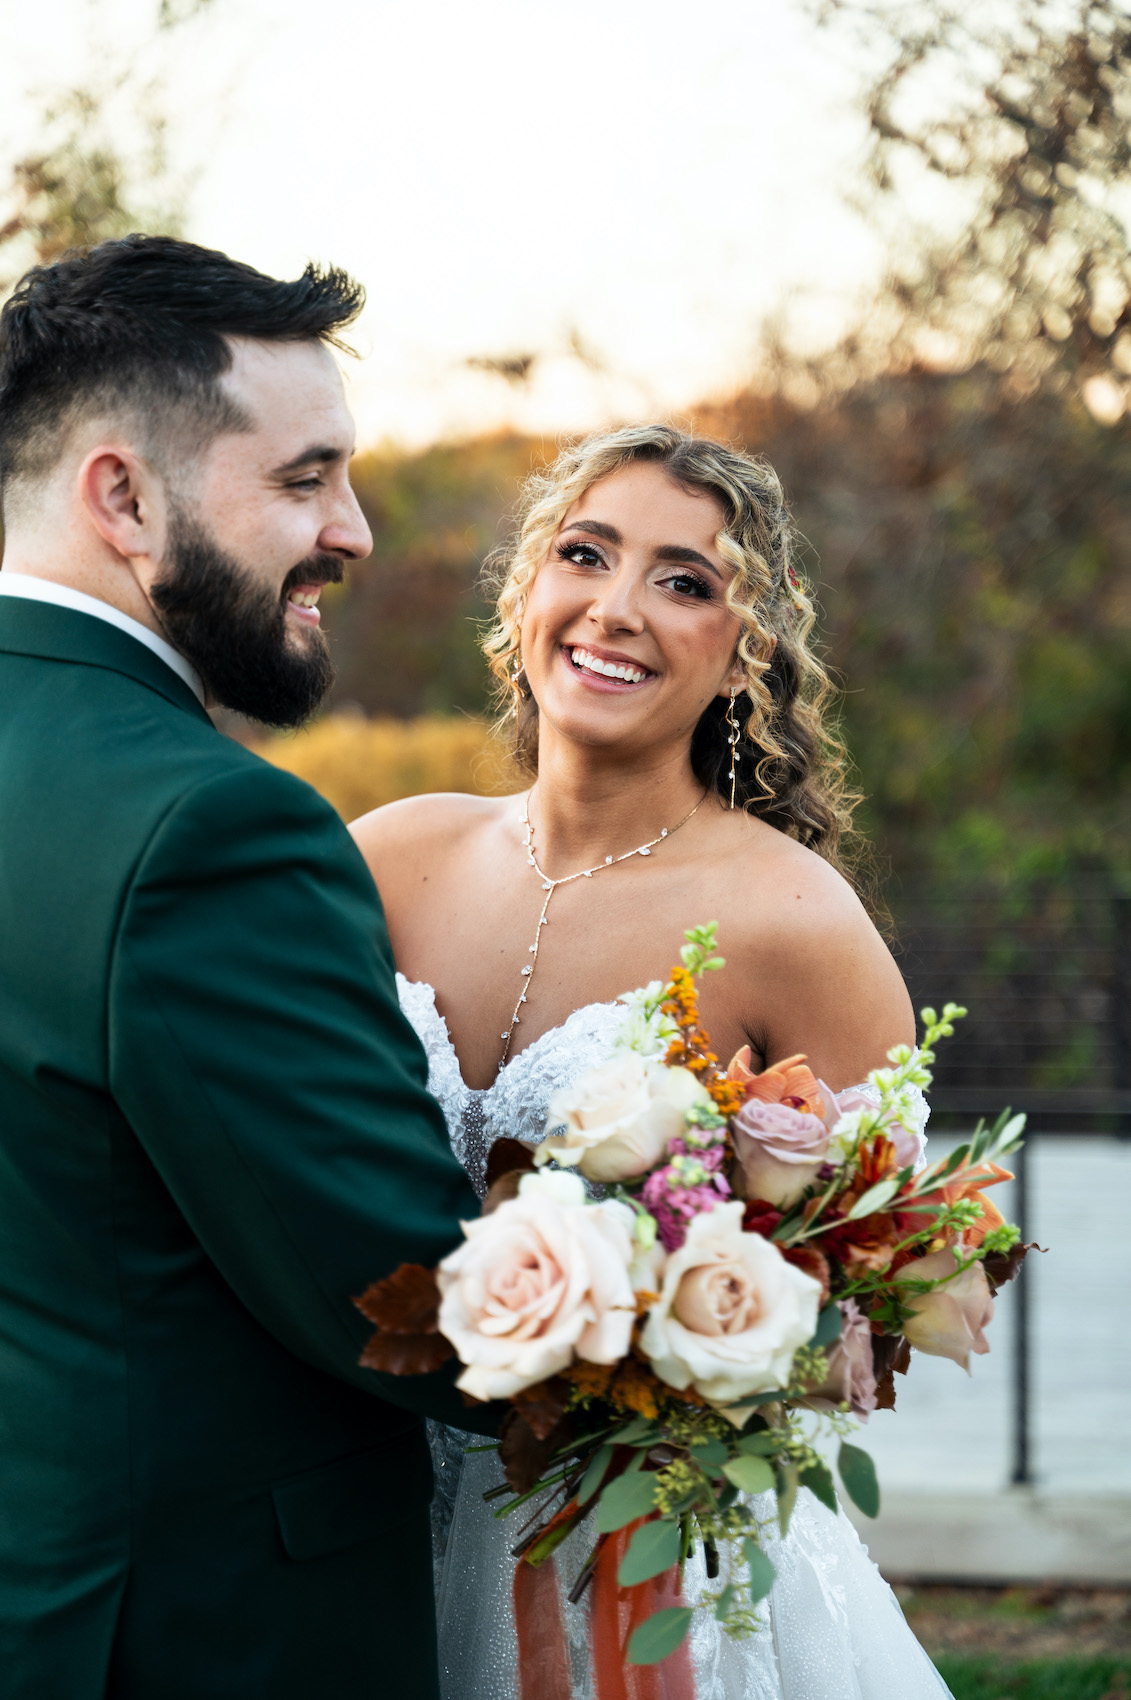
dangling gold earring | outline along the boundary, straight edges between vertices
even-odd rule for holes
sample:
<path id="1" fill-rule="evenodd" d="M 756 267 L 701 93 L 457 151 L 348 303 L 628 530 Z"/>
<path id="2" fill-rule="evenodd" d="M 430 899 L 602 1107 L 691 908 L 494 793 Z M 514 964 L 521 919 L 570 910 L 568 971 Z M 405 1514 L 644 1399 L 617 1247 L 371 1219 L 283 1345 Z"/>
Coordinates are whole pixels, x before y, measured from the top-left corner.
<path id="1" fill-rule="evenodd" d="M 740 732 L 734 717 L 735 700 L 738 693 L 737 687 L 732 687 L 726 715 L 726 722 L 729 728 L 728 739 L 730 747 L 730 809 L 735 810 L 736 786 L 736 764 L 740 758 L 737 747 L 739 742 Z"/>

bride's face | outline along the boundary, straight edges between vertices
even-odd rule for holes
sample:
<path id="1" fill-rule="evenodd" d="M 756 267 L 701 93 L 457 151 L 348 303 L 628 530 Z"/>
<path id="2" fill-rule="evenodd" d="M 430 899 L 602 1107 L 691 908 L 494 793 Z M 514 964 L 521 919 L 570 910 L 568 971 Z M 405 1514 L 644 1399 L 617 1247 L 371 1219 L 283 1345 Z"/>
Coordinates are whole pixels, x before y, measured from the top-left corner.
<path id="1" fill-rule="evenodd" d="M 521 634 L 523 664 L 542 722 L 574 742 L 648 748 L 688 741 L 706 705 L 744 679 L 735 654 L 741 624 L 725 605 L 725 589 L 731 575 L 714 542 L 725 521 L 721 507 L 710 494 L 682 489 L 655 463 L 629 464 L 590 487 L 567 514 L 528 593 Z"/>

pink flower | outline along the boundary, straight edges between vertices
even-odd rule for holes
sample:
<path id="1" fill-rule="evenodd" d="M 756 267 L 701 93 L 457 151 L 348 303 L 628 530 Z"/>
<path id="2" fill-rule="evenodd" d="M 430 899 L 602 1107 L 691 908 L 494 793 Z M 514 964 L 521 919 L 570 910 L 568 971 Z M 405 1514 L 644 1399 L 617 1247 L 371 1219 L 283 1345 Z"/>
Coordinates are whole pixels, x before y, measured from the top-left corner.
<path id="1" fill-rule="evenodd" d="M 856 1417 L 866 1420 L 876 1406 L 876 1383 L 873 1364 L 872 1335 L 869 1321 L 853 1298 L 838 1303 L 842 1318 L 842 1330 L 839 1338 L 827 1352 L 827 1379 L 808 1395 L 806 1402 L 820 1410 L 832 1410 L 847 1401 Z"/>
<path id="2" fill-rule="evenodd" d="M 903 1324 L 903 1334 L 913 1347 L 927 1354 L 949 1357 L 969 1372 L 969 1354 L 988 1354 L 990 1347 L 984 1332 L 993 1316 L 993 1300 L 983 1265 L 979 1260 L 955 1275 L 964 1255 L 961 1247 L 947 1248 L 906 1264 L 895 1277 L 896 1284 L 914 1280 L 935 1280 L 943 1283 L 927 1293 L 908 1293 L 901 1295 L 914 1314 Z"/>
<path id="3" fill-rule="evenodd" d="M 741 1188 L 744 1198 L 761 1199 L 781 1208 L 789 1207 L 816 1180 L 829 1148 L 830 1130 L 823 1117 L 781 1102 L 767 1102 L 749 1098 L 730 1123 L 741 1174 Z"/>
<path id="4" fill-rule="evenodd" d="M 641 1192 L 642 1203 L 656 1219 L 660 1238 L 666 1250 L 675 1251 L 684 1244 L 689 1223 L 697 1215 L 712 1209 L 722 1200 L 730 1197 L 731 1189 L 721 1170 L 726 1151 L 721 1145 L 705 1150 L 692 1149 L 681 1139 L 669 1143 L 670 1162 L 647 1177 Z"/>

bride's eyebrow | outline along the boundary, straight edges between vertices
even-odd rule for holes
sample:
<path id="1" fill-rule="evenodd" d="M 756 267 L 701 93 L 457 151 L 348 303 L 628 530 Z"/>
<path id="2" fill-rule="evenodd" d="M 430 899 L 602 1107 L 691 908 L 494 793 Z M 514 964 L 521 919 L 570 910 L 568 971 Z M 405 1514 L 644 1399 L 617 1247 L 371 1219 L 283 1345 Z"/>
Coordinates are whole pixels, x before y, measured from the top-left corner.
<path id="1" fill-rule="evenodd" d="M 672 545 L 661 545 L 654 552 L 654 557 L 657 561 L 701 566 L 721 581 L 722 576 L 718 570 L 702 553 L 688 546 Z"/>
<path id="2" fill-rule="evenodd" d="M 620 546 L 623 541 L 622 535 L 617 528 L 607 523 L 594 520 L 579 520 L 567 524 L 563 529 L 567 531 L 579 530 L 596 537 L 615 546 Z"/>

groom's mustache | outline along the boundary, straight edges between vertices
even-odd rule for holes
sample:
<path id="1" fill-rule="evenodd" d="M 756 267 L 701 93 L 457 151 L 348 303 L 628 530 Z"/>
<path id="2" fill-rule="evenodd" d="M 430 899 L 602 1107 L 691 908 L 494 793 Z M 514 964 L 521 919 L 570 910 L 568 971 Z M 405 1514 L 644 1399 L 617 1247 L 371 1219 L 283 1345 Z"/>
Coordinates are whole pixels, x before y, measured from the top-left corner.
<path id="1" fill-rule="evenodd" d="M 318 553 L 309 557 L 290 570 L 284 579 L 280 594 L 284 602 L 291 590 L 300 585 L 338 584 L 344 580 L 344 564 L 339 557 L 326 553 Z"/>

